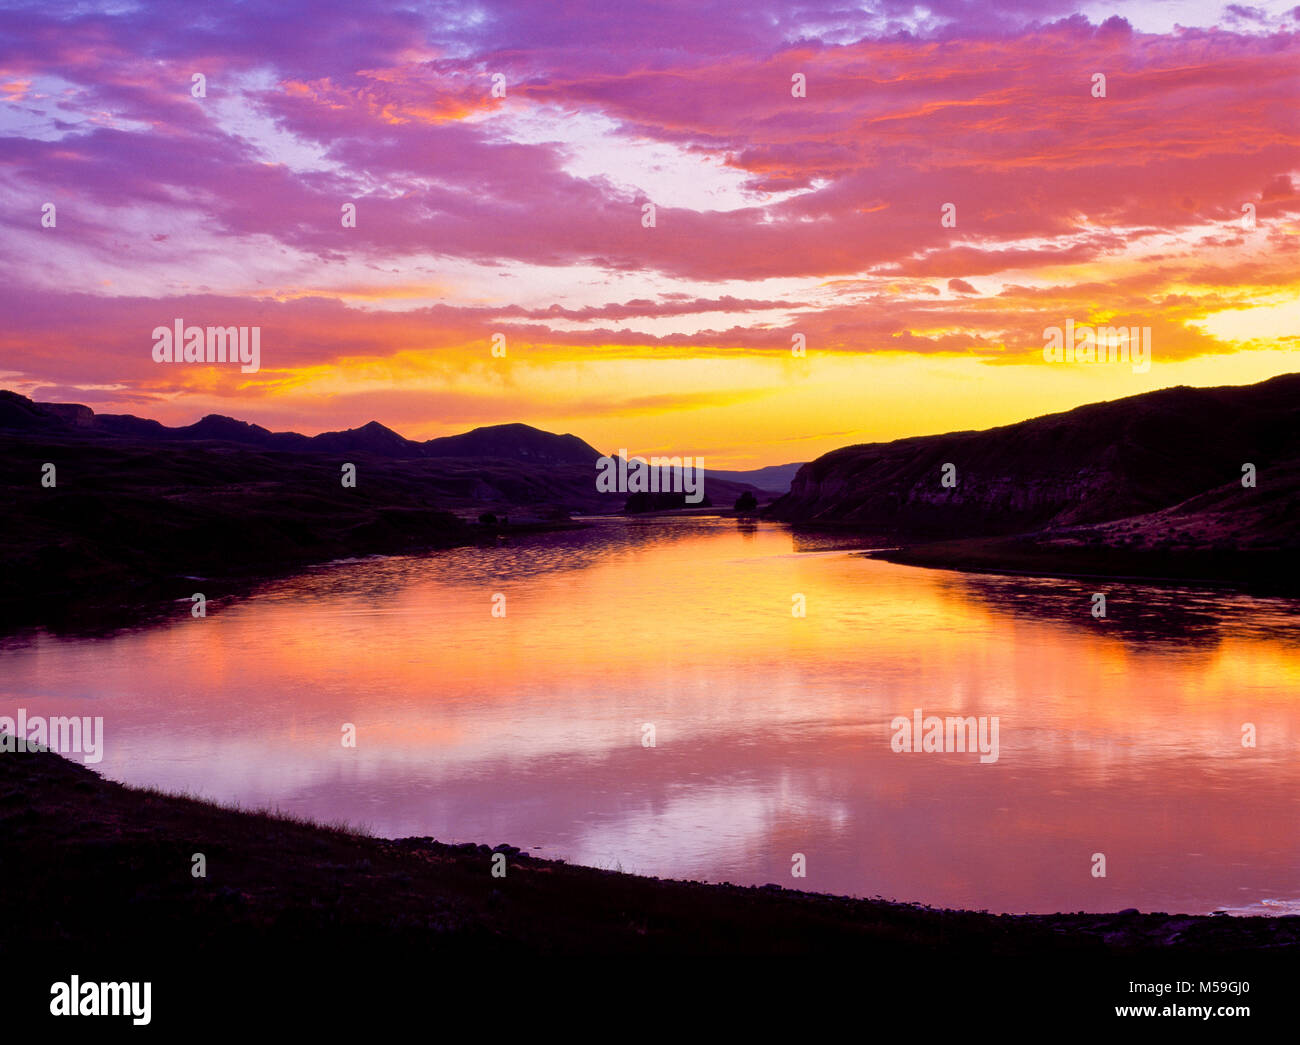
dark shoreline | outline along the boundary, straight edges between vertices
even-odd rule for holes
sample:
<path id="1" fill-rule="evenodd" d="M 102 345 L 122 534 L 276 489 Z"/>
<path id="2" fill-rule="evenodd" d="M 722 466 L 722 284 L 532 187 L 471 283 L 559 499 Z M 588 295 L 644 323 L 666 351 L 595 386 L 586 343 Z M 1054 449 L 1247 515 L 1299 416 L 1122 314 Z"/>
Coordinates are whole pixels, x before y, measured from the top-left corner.
<path id="1" fill-rule="evenodd" d="M 277 815 L 226 808 L 198 800 L 118 784 L 53 753 L 0 753 L 0 826 L 8 855 L 0 865 L 0 956 L 19 942 L 25 951 L 121 946 L 126 933 L 139 948 L 163 948 L 176 931 L 219 948 L 278 946 L 313 949 L 340 945 L 396 947 L 407 954 L 431 951 L 627 955 L 786 954 L 839 952 L 920 955 L 942 948 L 947 954 L 1069 957 L 1150 956 L 1175 950 L 1181 956 L 1287 954 L 1300 959 L 1300 916 L 1248 917 L 1125 912 L 1003 915 L 762 887 L 665 880 L 535 858 L 508 845 L 448 845 L 429 838 L 384 839 Z M 190 875 L 194 852 L 206 854 L 207 878 Z M 504 856 L 505 878 L 490 874 L 495 852 Z"/>
<path id="2" fill-rule="evenodd" d="M 690 1013 L 692 1028 L 772 1030 L 772 1019 L 857 1018 L 922 1003 L 926 1026 L 999 1022 L 1005 1026 L 1115 1025 L 1123 1005 L 1248 1005 L 1252 1027 L 1287 1025 L 1300 951 L 1300 916 L 1250 917 L 1141 913 L 1002 915 L 761 887 L 665 880 L 538 859 L 507 845 L 447 845 L 428 838 L 383 839 L 267 813 L 243 811 L 111 782 L 51 753 L 0 753 L 0 981 L 6 989 L 6 1026 L 47 1026 L 52 985 L 69 980 L 151 983 L 154 1026 L 190 1031 L 197 1027 L 338 1027 L 354 1022 L 387 1028 L 399 1013 L 444 1021 L 453 1011 L 485 1030 L 495 1013 L 476 1003 L 498 998 L 515 1023 L 529 1026 L 581 1003 L 590 1018 L 610 1027 L 644 1004 Z M 205 857 L 207 877 L 192 876 L 196 852 Z M 504 860 L 506 877 L 492 877 L 492 861 Z"/>
<path id="3" fill-rule="evenodd" d="M 625 498 L 595 492 L 590 465 L 564 463 L 540 469 L 521 461 L 444 458 L 410 460 L 360 452 L 334 455 L 204 441 L 153 443 L 62 434 L 40 438 L 0 430 L 0 539 L 0 637 L 40 626 L 57 633 L 100 634 L 189 613 L 182 601 L 201 591 L 210 603 L 243 596 L 263 583 L 341 559 L 420 554 L 585 527 L 581 514 L 621 516 Z M 357 486 L 342 487 L 338 461 L 345 458 L 357 468 Z M 57 484 L 46 490 L 38 481 L 46 462 L 57 468 Z M 648 514 L 731 514 L 727 507 Z"/>
<path id="4" fill-rule="evenodd" d="M 1170 552 L 1161 550 L 1133 551 L 1112 548 L 1054 547 L 1023 538 L 965 538 L 917 543 L 901 543 L 898 547 L 862 552 L 863 556 L 908 566 L 966 572 L 1148 584 L 1183 585 L 1212 588 L 1229 588 L 1259 595 L 1300 596 L 1300 552 L 1288 550 Z"/>
<path id="5" fill-rule="evenodd" d="M 463 531 L 455 537 L 440 536 L 404 542 L 395 547 L 384 544 L 343 556 L 301 557 L 232 564 L 228 571 L 215 570 L 198 576 L 180 574 L 142 578 L 114 578 L 121 587 L 111 585 L 80 590 L 71 583 L 0 597 L 0 640 L 42 629 L 61 635 L 96 637 L 188 617 L 192 605 L 189 596 L 200 590 L 206 595 L 208 613 L 214 612 L 222 603 L 244 599 L 265 585 L 337 563 L 362 559 L 428 555 L 461 547 L 492 546 L 504 540 L 536 534 L 584 529 L 590 524 L 577 520 L 565 523 L 535 523 L 474 527 L 467 523 Z"/>

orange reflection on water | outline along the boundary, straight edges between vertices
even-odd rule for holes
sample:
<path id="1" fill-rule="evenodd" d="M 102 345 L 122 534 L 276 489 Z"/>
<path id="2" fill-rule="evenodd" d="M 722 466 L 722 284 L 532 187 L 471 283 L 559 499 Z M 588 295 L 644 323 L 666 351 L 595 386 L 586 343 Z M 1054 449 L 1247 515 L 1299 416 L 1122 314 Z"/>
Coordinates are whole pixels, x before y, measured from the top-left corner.
<path id="1" fill-rule="evenodd" d="M 38 636 L 0 651 L 0 714 L 103 714 L 107 740 L 101 771 L 114 778 L 367 825 L 380 833 L 519 844 L 572 860 L 651 873 L 807 888 L 1007 911 L 1146 909 L 1199 911 L 1296 899 L 1300 650 L 1292 602 L 1109 584 L 1107 619 L 1090 616 L 1093 583 L 968 575 L 895 566 L 840 550 L 805 552 L 784 527 L 700 520 L 602 520 L 587 531 L 522 539 L 500 547 L 332 565 L 271 586 L 195 621 L 179 603 L 176 624 L 87 641 Z M 999 760 L 982 765 L 977 755 L 892 751 L 890 720 L 923 713 L 998 718 Z M 792 854 L 806 855 L 808 878 L 790 879 Z M 356 725 L 358 747 L 340 745 L 343 723 Z M 1106 853 L 1107 878 L 1090 875 L 1095 852 Z M 1256 726 L 1257 747 L 1241 746 L 1243 723 Z M 506 617 L 491 615 L 496 593 L 506 595 Z M 807 617 L 792 616 L 794 595 L 805 596 Z M 654 724 L 655 747 L 642 746 L 645 724 Z"/>

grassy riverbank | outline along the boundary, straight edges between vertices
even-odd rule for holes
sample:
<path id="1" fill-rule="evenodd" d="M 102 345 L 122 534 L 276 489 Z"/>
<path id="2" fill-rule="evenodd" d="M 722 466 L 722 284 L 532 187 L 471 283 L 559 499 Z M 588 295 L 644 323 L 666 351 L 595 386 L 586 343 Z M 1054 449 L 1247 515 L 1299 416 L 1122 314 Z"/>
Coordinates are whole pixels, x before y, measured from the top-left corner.
<path id="1" fill-rule="evenodd" d="M 235 951 L 271 946 L 310 951 L 384 948 L 410 954 L 513 952 L 564 954 L 852 954 L 862 957 L 944 952 L 970 955 L 1147 954 L 1177 945 L 1180 954 L 1238 954 L 1283 949 L 1300 959 L 1300 918 L 1279 919 L 1139 914 L 996 915 L 808 893 L 771 886 L 757 888 L 663 880 L 542 860 L 503 845 L 505 877 L 492 877 L 493 851 L 485 845 L 448 846 L 427 838 L 387 839 L 120 785 L 51 753 L 0 753 L 0 826 L 5 842 L 0 917 L 7 930 L 0 947 L 87 949 L 133 946 L 154 953 L 178 942 Z M 194 853 L 205 854 L 207 877 L 191 876 Z"/>

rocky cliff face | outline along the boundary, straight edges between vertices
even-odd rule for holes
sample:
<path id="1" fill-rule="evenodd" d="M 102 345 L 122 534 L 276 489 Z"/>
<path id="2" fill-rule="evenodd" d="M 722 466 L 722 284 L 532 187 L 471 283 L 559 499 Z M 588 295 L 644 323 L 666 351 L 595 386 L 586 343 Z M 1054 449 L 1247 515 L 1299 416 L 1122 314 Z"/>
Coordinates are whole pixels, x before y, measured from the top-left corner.
<path id="1" fill-rule="evenodd" d="M 49 403 L 43 405 L 48 412 L 72 427 L 79 428 L 88 428 L 93 425 L 95 416 L 91 408 L 78 404 L 63 404 Z"/>
<path id="2" fill-rule="evenodd" d="M 770 516 L 802 524 L 848 525 L 881 533 L 946 536 L 1005 535 L 1053 527 L 1080 526 L 1157 512 L 1240 480 L 1244 463 L 1256 466 L 1260 488 L 1272 480 L 1294 483 L 1296 472 L 1289 464 L 1300 458 L 1300 373 L 1249 386 L 1200 389 L 1180 387 L 1081 408 L 983 432 L 963 432 L 842 448 L 802 467 L 787 494 L 772 506 Z M 943 483 L 946 465 L 953 484 Z"/>

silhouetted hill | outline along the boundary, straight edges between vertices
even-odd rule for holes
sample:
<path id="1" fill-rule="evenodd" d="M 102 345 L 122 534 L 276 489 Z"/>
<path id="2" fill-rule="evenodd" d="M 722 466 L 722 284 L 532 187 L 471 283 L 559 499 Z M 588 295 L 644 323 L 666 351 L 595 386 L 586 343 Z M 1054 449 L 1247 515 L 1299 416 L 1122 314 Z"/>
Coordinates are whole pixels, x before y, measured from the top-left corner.
<path id="1" fill-rule="evenodd" d="M 724 470 L 713 470 L 709 473 L 715 478 L 750 485 L 765 493 L 782 495 L 788 492 L 794 477 L 804 465 L 803 463 L 791 463 L 744 471 Z"/>
<path id="2" fill-rule="evenodd" d="M 426 443 L 410 441 L 378 422 L 308 438 L 215 414 L 176 429 L 130 415 L 99 415 L 78 404 L 41 404 L 11 392 L 0 392 L 0 552 L 6 567 L 0 575 L 0 631 L 29 623 L 76 622 L 75 615 L 99 618 L 127 606 L 137 609 L 191 595 L 200 577 L 208 595 L 333 558 L 412 552 L 498 537 L 503 533 L 570 524 L 571 513 L 617 513 L 627 495 L 597 490 L 596 450 L 572 435 L 556 435 L 521 424 L 492 426 Z M 705 492 L 717 503 L 731 504 L 748 486 L 705 478 Z M 356 467 L 356 487 L 341 486 L 341 465 Z M 510 521 L 492 528 L 478 525 L 485 512 Z M 55 486 L 41 484 L 45 464 L 56 466 Z"/>
<path id="3" fill-rule="evenodd" d="M 222 441 L 269 449 L 326 452 L 358 451 L 396 458 L 487 458 L 543 465 L 577 464 L 590 468 L 601 453 L 573 434 L 557 435 L 519 422 L 477 428 L 465 433 L 418 442 L 408 439 L 375 420 L 360 427 L 308 437 L 294 432 L 273 432 L 259 425 L 212 413 L 191 425 L 175 427 L 132 415 L 95 414 L 90 408 L 79 404 L 39 403 L 11 391 L 0 391 L 0 430 L 53 432 L 60 430 L 149 441 Z"/>
<path id="4" fill-rule="evenodd" d="M 574 434 L 557 435 L 522 423 L 483 426 L 465 433 L 416 442 L 373 420 L 358 428 L 321 433 L 313 438 L 292 432 L 273 432 L 259 425 L 212 413 L 191 425 L 175 427 L 132 415 L 96 414 L 84 405 L 39 403 L 10 391 L 0 391 L 0 433 L 78 437 L 151 443 L 189 443 L 218 442 L 269 450 L 337 455 L 363 453 L 389 459 L 440 462 L 434 473 L 445 480 L 443 492 L 493 508 L 548 502 L 571 511 L 596 512 L 619 509 L 625 497 L 599 494 L 595 488 L 595 463 L 601 453 Z M 715 503 L 731 503 L 745 490 L 761 490 L 738 478 L 748 473 L 706 474 L 705 484 Z"/>
<path id="5" fill-rule="evenodd" d="M 967 536 L 1018 533 L 1047 527 L 1098 523 L 1167 509 L 1212 490 L 1240 483 L 1243 463 L 1253 463 L 1260 472 L 1260 488 L 1278 481 L 1273 469 L 1300 458 L 1300 377 L 1299 373 L 1244 387 L 1197 388 L 1179 387 L 1080 408 L 982 432 L 962 432 L 841 448 L 802 467 L 788 494 L 773 505 L 773 516 L 802 523 L 847 523 L 879 531 Z M 944 464 L 955 465 L 956 485 L 948 489 L 941 484 Z"/>
<path id="6" fill-rule="evenodd" d="M 59 411 L 53 408 L 57 404 L 38 404 L 28 398 L 7 390 L 0 390 L 0 428 L 19 432 L 48 430 L 71 427 Z"/>
<path id="7" fill-rule="evenodd" d="M 883 557 L 923 565 L 1042 572 L 1234 579 L 1283 583 L 1274 573 L 1300 552 L 1300 373 L 1246 386 L 1207 388 L 1178 387 L 1079 408 L 981 432 L 961 432 L 842 448 L 800 468 L 789 494 L 774 503 L 769 515 L 799 524 L 844 526 L 891 537 L 908 546 Z M 1256 487 L 1242 487 L 1243 465 L 1256 468 Z M 947 464 L 955 466 L 955 485 L 948 489 L 940 482 Z"/>
<path id="8" fill-rule="evenodd" d="M 376 421 L 371 421 L 361 427 L 335 432 L 327 432 L 305 440 L 302 449 L 323 452 L 340 452 L 361 451 L 394 458 L 415 458 L 423 455 L 419 444 L 407 439 Z"/>
<path id="9" fill-rule="evenodd" d="M 521 423 L 513 423 L 477 428 L 467 433 L 428 440 L 422 444 L 427 457 L 483 457 L 524 461 L 540 464 L 578 464 L 594 468 L 594 462 L 601 454 L 587 443 L 572 434 L 558 435 L 543 431 Z"/>
<path id="10" fill-rule="evenodd" d="M 165 439 L 171 430 L 156 420 L 141 418 L 131 415 L 97 414 L 95 418 L 95 427 L 106 434 L 144 441 L 152 441 Z"/>
<path id="11" fill-rule="evenodd" d="M 157 438 L 190 441 L 218 440 L 276 449 L 304 449 L 309 440 L 295 433 L 274 433 L 259 425 L 241 421 L 224 415 L 210 414 L 191 425 L 172 428 L 161 426 Z M 139 432 L 149 431 L 141 426 Z M 137 422 L 142 419 L 131 418 Z"/>

